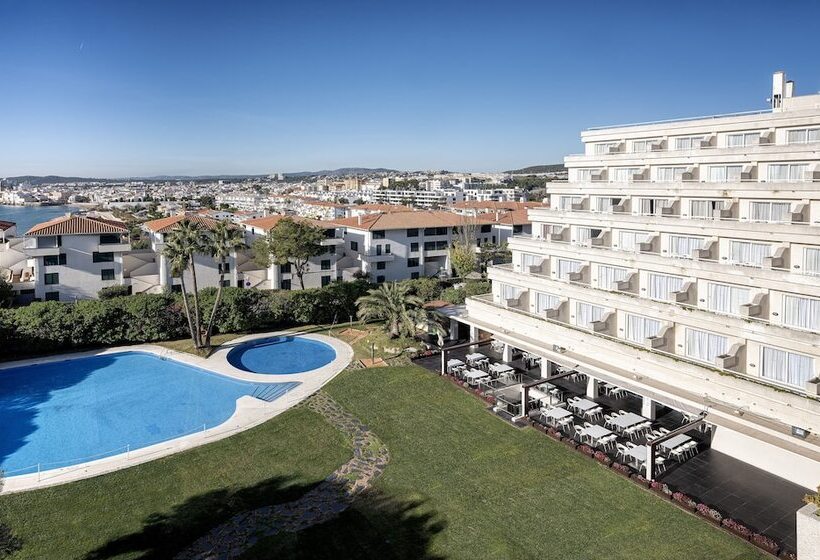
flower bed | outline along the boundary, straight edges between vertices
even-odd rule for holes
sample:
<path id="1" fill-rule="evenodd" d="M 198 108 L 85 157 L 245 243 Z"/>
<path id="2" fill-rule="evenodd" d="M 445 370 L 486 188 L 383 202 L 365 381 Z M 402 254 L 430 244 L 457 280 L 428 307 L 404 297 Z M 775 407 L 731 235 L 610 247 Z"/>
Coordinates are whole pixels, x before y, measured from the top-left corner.
<path id="1" fill-rule="evenodd" d="M 679 491 L 672 494 L 672 499 L 678 503 L 682 506 L 690 510 L 694 511 L 697 505 L 697 502 L 685 493 Z"/>
<path id="2" fill-rule="evenodd" d="M 751 529 L 750 529 L 742 523 L 738 521 L 731 518 L 724 518 L 721 524 L 724 528 L 736 535 L 747 540 L 751 537 L 753 533 Z"/>
<path id="3" fill-rule="evenodd" d="M 592 457 L 594 456 L 595 452 L 593 448 L 586 444 L 580 444 L 577 449 L 582 453 L 587 456 Z"/>
<path id="4" fill-rule="evenodd" d="M 612 470 L 613 470 L 622 475 L 629 478 L 634 471 L 628 466 L 617 462 L 613 462 L 611 466 Z"/>
<path id="5" fill-rule="evenodd" d="M 651 483 L 645 477 L 638 473 L 634 473 L 630 478 L 638 484 L 646 488 L 649 488 Z"/>
<path id="6" fill-rule="evenodd" d="M 722 523 L 723 517 L 721 513 L 705 504 L 699 503 L 696 507 L 696 512 L 701 516 L 719 525 Z"/>
<path id="7" fill-rule="evenodd" d="M 653 481 L 650 486 L 651 490 L 660 496 L 666 498 L 671 499 L 673 492 L 671 488 L 666 484 L 662 483 L 658 481 Z"/>
<path id="8" fill-rule="evenodd" d="M 605 453 L 601 451 L 595 451 L 594 456 L 595 460 L 604 465 L 608 467 L 612 464 L 612 459 Z"/>
<path id="9" fill-rule="evenodd" d="M 749 540 L 756 546 L 773 555 L 777 555 L 780 548 L 779 543 L 767 536 L 759 533 L 754 533 Z"/>

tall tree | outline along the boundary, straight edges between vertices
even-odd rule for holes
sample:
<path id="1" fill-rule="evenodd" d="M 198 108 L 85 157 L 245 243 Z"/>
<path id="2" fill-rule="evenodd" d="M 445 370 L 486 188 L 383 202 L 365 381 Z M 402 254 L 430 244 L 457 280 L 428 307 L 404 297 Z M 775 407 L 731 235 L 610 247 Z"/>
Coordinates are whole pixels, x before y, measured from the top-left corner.
<path id="1" fill-rule="evenodd" d="M 207 247 L 210 254 L 217 263 L 219 271 L 219 282 L 216 295 L 209 319 L 206 327 L 204 344 L 206 348 L 210 348 L 212 331 L 218 308 L 221 302 L 225 274 L 230 256 L 236 251 L 245 247 L 244 237 L 241 231 L 227 220 L 223 220 L 216 225 L 207 241 Z"/>
<path id="2" fill-rule="evenodd" d="M 303 221 L 296 221 L 291 218 L 283 218 L 268 233 L 266 241 L 268 258 L 278 265 L 290 263 L 300 282 L 300 287 L 304 289 L 304 276 L 308 269 L 308 265 L 311 258 L 322 254 L 326 250 L 321 244 L 325 237 L 322 229 Z M 257 255 L 257 263 L 264 256 L 265 247 L 260 244 L 255 246 L 254 251 Z M 260 250 L 263 254 L 259 255 Z"/>
<path id="3" fill-rule="evenodd" d="M 207 236 L 197 223 L 184 219 L 178 223 L 166 237 L 166 246 L 163 253 L 172 261 L 172 274 L 175 270 L 181 280 L 183 300 L 188 318 L 194 344 L 196 348 L 202 348 L 202 324 L 200 316 L 198 285 L 194 258 L 195 254 L 207 252 Z M 191 270 L 193 305 L 188 305 L 187 298 L 187 292 L 184 281 L 184 272 L 186 267 Z"/>
<path id="4" fill-rule="evenodd" d="M 415 334 L 418 321 L 420 317 L 418 313 L 423 303 L 421 299 L 410 292 L 411 287 L 405 283 L 391 282 L 393 283 L 382 284 L 379 288 L 370 290 L 368 294 L 359 298 L 356 303 L 359 318 L 366 321 L 376 319 L 384 321 L 391 338 L 395 338 L 403 334 L 411 336 Z"/>
<path id="5" fill-rule="evenodd" d="M 474 220 L 469 220 L 465 218 L 464 222 L 457 228 L 456 237 L 450 250 L 450 258 L 452 266 L 455 270 L 457 276 L 463 278 L 476 270 L 477 266 L 476 241 L 476 234 L 477 226 Z"/>

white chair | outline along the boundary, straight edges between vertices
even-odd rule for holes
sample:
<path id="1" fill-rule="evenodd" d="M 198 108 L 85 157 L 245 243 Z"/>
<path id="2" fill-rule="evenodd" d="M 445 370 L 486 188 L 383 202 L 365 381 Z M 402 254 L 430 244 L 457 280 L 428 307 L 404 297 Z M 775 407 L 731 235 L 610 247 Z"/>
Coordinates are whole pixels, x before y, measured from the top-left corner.
<path id="1" fill-rule="evenodd" d="M 694 441 L 690 441 L 683 445 L 684 449 L 684 454 L 687 455 L 691 454 L 692 458 L 698 452 L 697 443 Z"/>
<path id="2" fill-rule="evenodd" d="M 617 450 L 616 455 L 616 459 L 620 458 L 626 462 L 628 455 L 628 448 L 624 445 L 620 443 L 615 444 Z"/>
<path id="3" fill-rule="evenodd" d="M 584 441 L 586 436 L 585 433 L 585 428 L 582 426 L 574 426 L 574 432 L 575 436 L 578 440 L 582 442 Z"/>
<path id="4" fill-rule="evenodd" d="M 685 446 L 681 445 L 671 450 L 669 454 L 670 458 L 674 458 L 679 463 L 683 462 L 685 449 Z"/>

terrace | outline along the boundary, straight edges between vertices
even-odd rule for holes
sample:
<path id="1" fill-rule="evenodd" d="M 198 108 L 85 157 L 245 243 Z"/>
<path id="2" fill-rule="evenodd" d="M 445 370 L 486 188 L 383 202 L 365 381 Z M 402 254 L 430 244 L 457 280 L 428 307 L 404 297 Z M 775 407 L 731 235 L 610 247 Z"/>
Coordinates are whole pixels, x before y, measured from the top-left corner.
<path id="1" fill-rule="evenodd" d="M 739 520 L 756 530 L 778 540 L 788 549 L 795 550 L 795 512 L 802 504 L 804 488 L 710 448 L 711 430 L 706 413 L 699 415 L 679 410 L 670 405 L 653 401 L 650 407 L 642 396 L 594 379 L 579 371 L 550 364 L 542 369 L 539 358 L 489 340 L 471 344 L 451 343 L 441 355 L 419 359 L 416 363 L 430 370 L 449 375 L 490 401 L 495 414 L 519 426 L 530 424 L 559 431 L 563 436 L 607 454 L 611 460 L 627 465 L 646 478 L 667 484 L 720 511 L 724 516 Z"/>

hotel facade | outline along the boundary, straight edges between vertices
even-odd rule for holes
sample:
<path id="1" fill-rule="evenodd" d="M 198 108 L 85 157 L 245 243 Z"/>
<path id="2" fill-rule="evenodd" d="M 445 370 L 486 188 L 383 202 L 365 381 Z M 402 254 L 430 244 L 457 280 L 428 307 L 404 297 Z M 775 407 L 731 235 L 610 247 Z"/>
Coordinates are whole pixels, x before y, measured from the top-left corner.
<path id="1" fill-rule="evenodd" d="M 820 400 L 817 377 L 820 372 L 820 95 L 794 96 L 794 85 L 776 72 L 769 111 L 590 129 L 581 134 L 585 153 L 565 157 L 570 182 L 548 184 L 550 207 L 529 209 L 532 233 L 511 236 L 512 264 L 491 267 L 492 293 L 468 299 L 465 313 L 453 320 L 468 324 L 472 341 L 489 336 L 510 346 L 542 357 L 542 377 L 549 377 L 556 366 L 572 367 L 589 375 L 589 395 L 597 394 L 597 382 L 613 383 L 643 397 L 643 414 L 652 418 L 659 403 L 693 415 L 704 414 L 713 427 L 711 447 L 811 489 L 820 484 Z"/>

